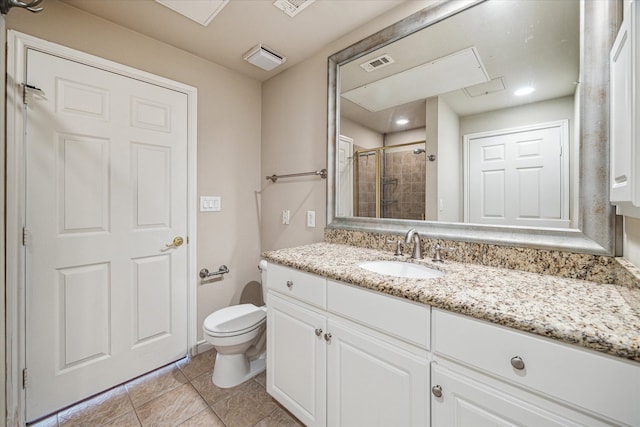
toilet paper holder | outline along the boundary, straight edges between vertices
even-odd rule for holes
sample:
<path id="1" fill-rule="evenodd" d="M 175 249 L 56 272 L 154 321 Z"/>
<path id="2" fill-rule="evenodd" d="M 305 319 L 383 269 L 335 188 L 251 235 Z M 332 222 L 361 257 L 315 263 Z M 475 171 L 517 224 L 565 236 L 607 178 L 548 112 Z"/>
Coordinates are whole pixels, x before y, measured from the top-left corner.
<path id="1" fill-rule="evenodd" d="M 201 269 L 199 273 L 199 278 L 204 279 L 215 276 L 220 276 L 226 274 L 230 272 L 227 266 L 225 265 L 221 265 L 218 270 L 218 271 L 211 272 L 206 268 Z"/>

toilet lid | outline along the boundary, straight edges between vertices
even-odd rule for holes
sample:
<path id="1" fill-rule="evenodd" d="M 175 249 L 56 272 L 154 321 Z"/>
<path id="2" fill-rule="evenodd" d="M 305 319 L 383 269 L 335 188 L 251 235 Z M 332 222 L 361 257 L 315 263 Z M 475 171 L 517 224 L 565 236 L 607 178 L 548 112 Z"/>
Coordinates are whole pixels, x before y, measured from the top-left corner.
<path id="1" fill-rule="evenodd" d="M 251 304 L 242 304 L 224 308 L 213 313 L 206 318 L 203 325 L 203 328 L 213 334 L 237 334 L 243 331 L 252 329 L 262 323 L 266 317 L 266 310 Z"/>

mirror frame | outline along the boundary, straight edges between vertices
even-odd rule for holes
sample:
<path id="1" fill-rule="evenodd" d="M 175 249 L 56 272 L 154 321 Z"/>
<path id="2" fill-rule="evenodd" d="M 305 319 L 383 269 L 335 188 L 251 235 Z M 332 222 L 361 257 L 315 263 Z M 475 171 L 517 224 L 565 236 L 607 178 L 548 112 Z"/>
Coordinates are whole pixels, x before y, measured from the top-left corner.
<path id="1" fill-rule="evenodd" d="M 580 12 L 581 28 L 581 52 L 580 56 L 581 86 L 578 93 L 580 97 L 580 128 L 578 133 L 580 150 L 579 191 L 579 220 L 577 229 L 522 228 L 510 226 L 488 226 L 475 224 L 355 217 L 335 217 L 336 185 L 336 148 L 339 135 L 339 104 L 340 98 L 339 67 L 344 64 L 478 4 L 486 0 L 445 0 L 439 1 L 364 39 L 328 57 L 328 130 L 327 161 L 328 168 L 327 191 L 327 228 L 395 234 L 403 234 L 410 228 L 416 228 L 424 238 L 462 241 L 612 256 L 621 253 L 621 217 L 616 217 L 614 208 L 609 202 L 609 54 L 618 26 L 615 2 L 594 2 L 581 0 Z"/>

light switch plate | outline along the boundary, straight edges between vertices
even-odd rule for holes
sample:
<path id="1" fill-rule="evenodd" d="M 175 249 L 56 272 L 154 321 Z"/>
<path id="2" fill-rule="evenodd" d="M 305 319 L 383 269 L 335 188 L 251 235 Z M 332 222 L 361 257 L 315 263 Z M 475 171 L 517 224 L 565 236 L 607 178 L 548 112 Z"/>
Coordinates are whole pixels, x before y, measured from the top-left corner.
<path id="1" fill-rule="evenodd" d="M 221 196 L 200 196 L 200 212 L 214 212 L 221 211 Z"/>

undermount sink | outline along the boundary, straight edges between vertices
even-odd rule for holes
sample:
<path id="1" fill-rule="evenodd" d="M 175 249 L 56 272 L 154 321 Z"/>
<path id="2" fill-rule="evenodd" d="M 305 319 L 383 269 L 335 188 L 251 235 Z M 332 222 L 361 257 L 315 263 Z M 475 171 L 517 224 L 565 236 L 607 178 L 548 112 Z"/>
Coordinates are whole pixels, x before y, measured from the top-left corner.
<path id="1" fill-rule="evenodd" d="M 405 262 L 395 261 L 372 261 L 370 262 L 363 262 L 358 264 L 359 267 L 372 272 L 380 274 L 398 277 L 420 279 L 426 279 L 442 277 L 446 274 L 439 270 L 420 265 Z"/>

